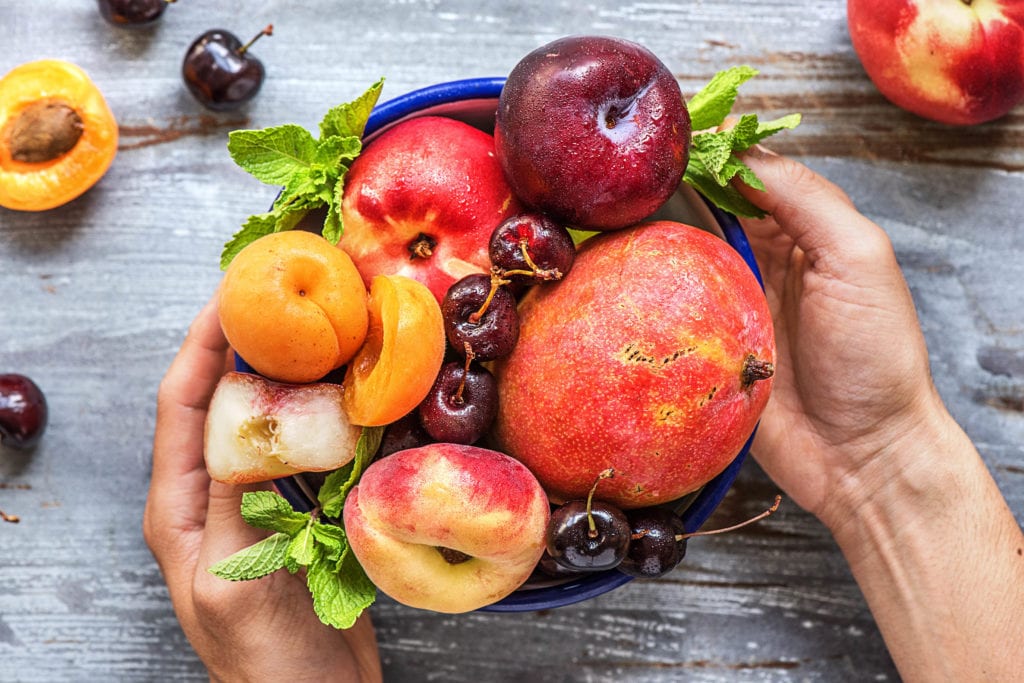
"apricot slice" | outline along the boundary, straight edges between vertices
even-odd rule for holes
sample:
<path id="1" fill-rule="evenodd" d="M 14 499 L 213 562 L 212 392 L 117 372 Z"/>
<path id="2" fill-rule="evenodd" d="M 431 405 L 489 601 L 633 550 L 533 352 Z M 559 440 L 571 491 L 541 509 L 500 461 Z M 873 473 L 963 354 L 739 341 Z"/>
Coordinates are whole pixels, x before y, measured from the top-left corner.
<path id="1" fill-rule="evenodd" d="M 94 185 L 105 173 L 116 155 L 118 139 L 118 126 L 100 91 L 80 67 L 62 60 L 40 60 L 17 66 L 0 79 L 0 206 L 23 211 L 42 211 L 62 205 L 76 198 Z"/>
<path id="2" fill-rule="evenodd" d="M 226 271 L 219 289 L 219 308 L 220 322 L 227 339 L 236 352 L 259 374 L 281 382 L 306 383 L 320 379 L 349 361 L 363 345 L 368 329 L 367 293 L 361 277 L 349 256 L 319 235 L 301 229 L 266 235 L 249 244 L 237 254 Z"/>
<path id="3" fill-rule="evenodd" d="M 352 423 L 365 426 L 377 426 L 391 423 L 413 410 L 427 395 L 441 367 L 445 346 L 445 335 L 440 307 L 435 297 L 425 285 L 408 277 L 395 275 L 379 275 L 372 278 L 369 299 L 369 328 L 365 343 L 348 367 L 344 381 L 344 406 Z"/>

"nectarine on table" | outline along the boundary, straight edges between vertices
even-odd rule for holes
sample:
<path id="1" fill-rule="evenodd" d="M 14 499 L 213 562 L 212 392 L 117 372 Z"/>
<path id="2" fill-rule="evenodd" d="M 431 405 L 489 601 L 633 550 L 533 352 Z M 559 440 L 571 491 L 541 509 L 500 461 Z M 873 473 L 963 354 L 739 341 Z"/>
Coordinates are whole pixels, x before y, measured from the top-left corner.
<path id="1" fill-rule="evenodd" d="M 360 276 L 348 255 L 321 236 L 300 229 L 263 236 L 240 251 L 226 271 L 219 289 L 219 316 L 226 338 L 237 353 L 258 373 L 278 381 L 299 383 L 316 381 L 349 361 L 364 343 L 368 328 L 367 293 Z"/>

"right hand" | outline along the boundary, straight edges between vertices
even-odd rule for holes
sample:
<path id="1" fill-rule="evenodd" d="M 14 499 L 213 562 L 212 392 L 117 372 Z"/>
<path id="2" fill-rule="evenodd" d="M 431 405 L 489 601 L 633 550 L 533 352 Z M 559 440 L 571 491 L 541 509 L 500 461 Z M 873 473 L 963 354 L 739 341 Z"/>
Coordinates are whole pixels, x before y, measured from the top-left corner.
<path id="1" fill-rule="evenodd" d="M 885 231 L 858 212 L 844 192 L 803 165 L 757 147 L 743 158 L 765 184 L 766 192 L 739 185 L 742 194 L 768 213 L 768 218 L 742 221 L 760 268 L 774 322 L 778 354 L 772 398 L 764 411 L 752 452 L 767 474 L 799 504 L 832 527 L 848 517 L 847 505 L 858 496 L 869 495 L 872 486 L 882 486 L 896 464 L 885 459 L 919 424 L 940 425 L 947 415 L 931 381 L 927 353 L 912 299 Z"/>

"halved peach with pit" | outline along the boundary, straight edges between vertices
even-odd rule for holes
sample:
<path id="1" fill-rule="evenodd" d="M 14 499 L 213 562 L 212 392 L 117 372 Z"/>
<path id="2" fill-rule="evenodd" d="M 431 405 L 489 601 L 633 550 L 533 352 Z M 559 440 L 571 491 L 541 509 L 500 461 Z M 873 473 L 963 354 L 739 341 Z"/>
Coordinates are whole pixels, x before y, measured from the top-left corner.
<path id="1" fill-rule="evenodd" d="M 365 426 L 377 426 L 391 423 L 413 410 L 427 395 L 441 367 L 445 346 L 445 335 L 440 307 L 435 297 L 425 285 L 408 277 L 395 275 L 379 275 L 372 278 L 369 299 L 369 327 L 365 343 L 348 366 L 344 382 L 344 406 L 352 423 Z"/>
<path id="2" fill-rule="evenodd" d="M 0 81 L 0 206 L 23 211 L 42 211 L 62 205 L 76 198 L 94 185 L 105 173 L 116 155 L 118 139 L 118 126 L 100 91 L 81 68 L 68 62 L 50 59 L 25 63 L 8 72 Z"/>
<path id="3" fill-rule="evenodd" d="M 230 345 L 259 374 L 281 382 L 304 383 L 315 381 L 348 362 L 364 343 L 368 326 L 367 293 L 361 277 L 349 256 L 319 235 L 301 229 L 264 235 L 248 245 L 237 254 L 226 271 L 219 289 L 219 311 L 221 326 Z"/>

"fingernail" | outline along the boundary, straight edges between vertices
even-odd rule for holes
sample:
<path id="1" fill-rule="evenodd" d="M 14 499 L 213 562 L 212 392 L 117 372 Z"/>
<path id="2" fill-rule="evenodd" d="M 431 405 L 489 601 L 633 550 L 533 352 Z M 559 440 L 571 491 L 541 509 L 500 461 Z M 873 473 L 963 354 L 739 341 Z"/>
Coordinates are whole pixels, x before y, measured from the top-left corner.
<path id="1" fill-rule="evenodd" d="M 777 157 L 780 155 L 758 143 L 750 147 L 748 151 L 752 156 L 759 158 Z"/>

